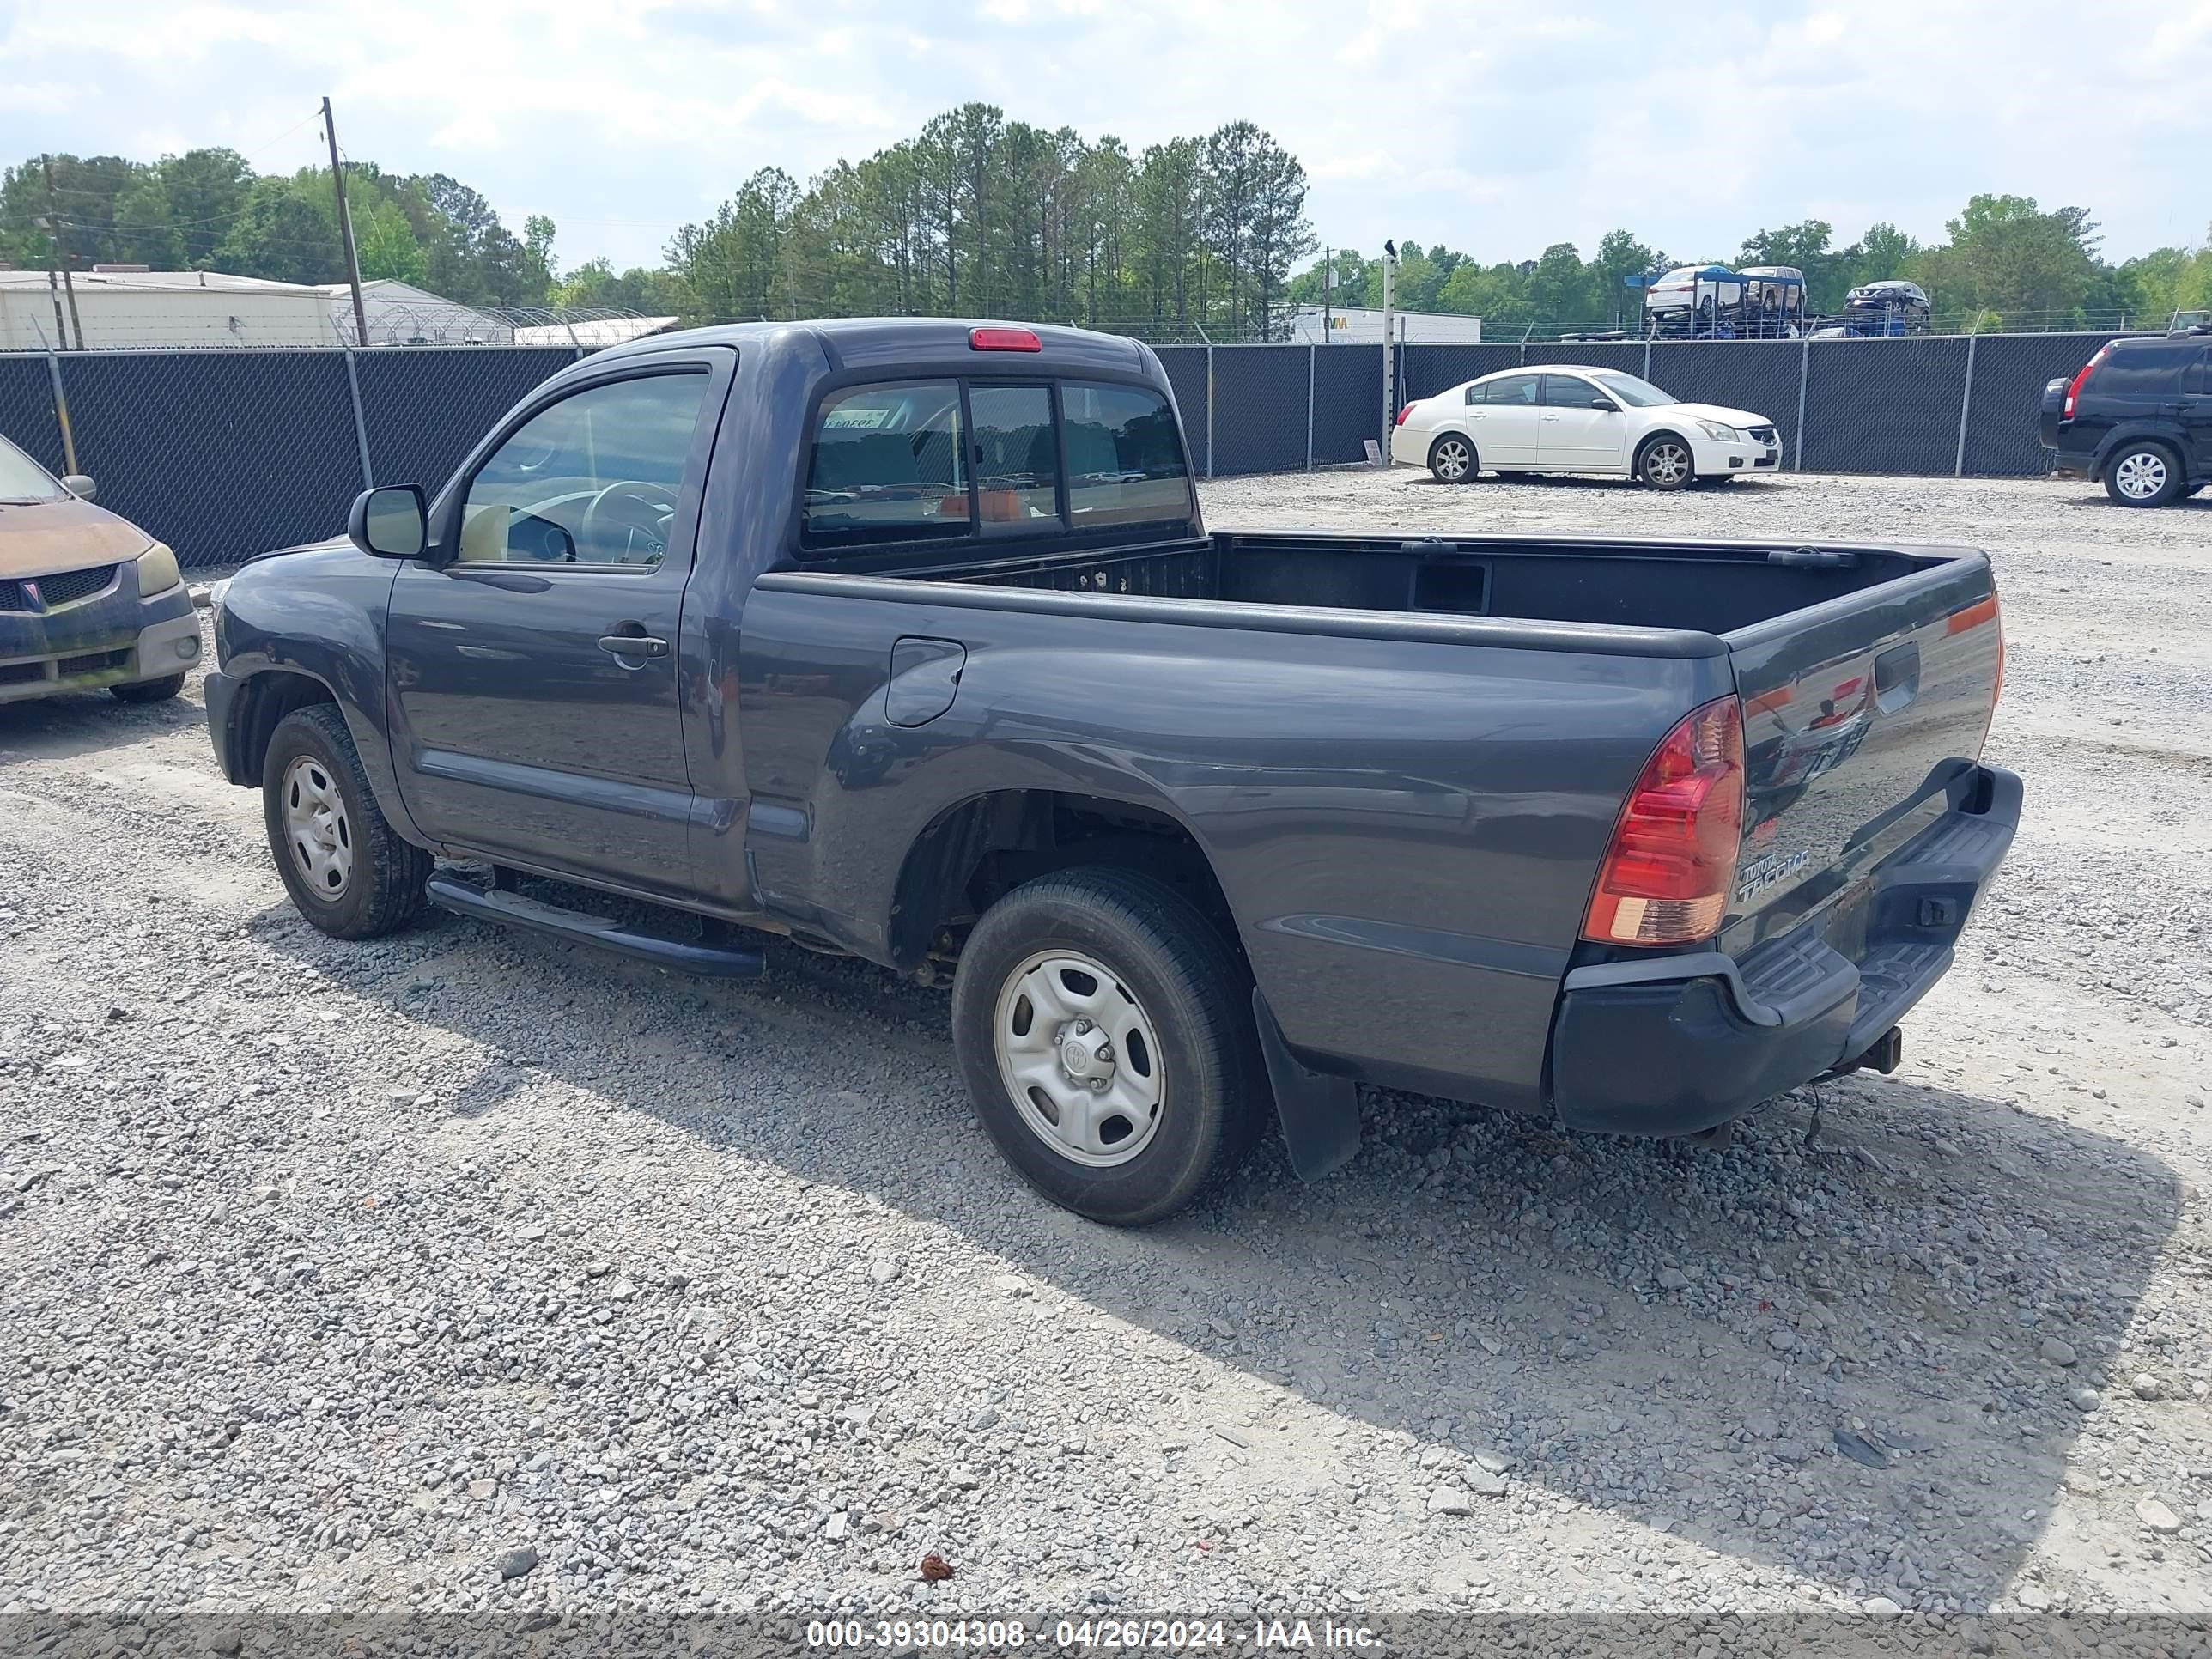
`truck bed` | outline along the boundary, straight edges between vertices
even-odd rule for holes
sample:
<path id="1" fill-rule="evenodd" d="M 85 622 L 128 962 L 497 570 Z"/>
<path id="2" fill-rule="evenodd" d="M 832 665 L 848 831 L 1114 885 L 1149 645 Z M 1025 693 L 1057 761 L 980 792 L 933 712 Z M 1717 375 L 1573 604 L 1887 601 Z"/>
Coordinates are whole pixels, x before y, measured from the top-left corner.
<path id="1" fill-rule="evenodd" d="M 1602 541 L 1487 536 L 1455 539 L 1268 532 L 1224 532 L 1200 538 L 1106 548 L 935 562 L 908 557 L 858 557 L 807 567 L 844 574 L 1022 588 L 1376 612 L 1428 614 L 1730 633 L 1908 574 L 1931 563 L 1928 556 L 1862 547 L 1774 546 L 1662 540 Z"/>

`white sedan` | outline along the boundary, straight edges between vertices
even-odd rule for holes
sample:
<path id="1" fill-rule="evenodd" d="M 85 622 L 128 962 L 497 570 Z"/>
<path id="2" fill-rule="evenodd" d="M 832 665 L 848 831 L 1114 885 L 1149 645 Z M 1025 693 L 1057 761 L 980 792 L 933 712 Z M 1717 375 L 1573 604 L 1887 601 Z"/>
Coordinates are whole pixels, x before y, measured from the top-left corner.
<path id="1" fill-rule="evenodd" d="M 1678 400 L 1650 382 L 1621 371 L 1577 365 L 1548 365 L 1491 374 L 1405 406 L 1393 435 L 1392 462 L 1427 467 L 1440 483 L 1471 482 L 1480 471 L 1596 473 L 1634 477 L 1658 489 L 1679 489 L 1698 480 L 1724 479 L 1779 469 L 1780 445 L 1777 427 L 1765 417 L 1746 410 Z"/>

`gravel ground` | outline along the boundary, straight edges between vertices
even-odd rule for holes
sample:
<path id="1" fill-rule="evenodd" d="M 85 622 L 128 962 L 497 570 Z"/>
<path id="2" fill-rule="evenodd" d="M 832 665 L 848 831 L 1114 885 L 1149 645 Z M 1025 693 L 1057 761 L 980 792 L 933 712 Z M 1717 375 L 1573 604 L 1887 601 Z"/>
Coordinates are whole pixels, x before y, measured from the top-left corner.
<path id="1" fill-rule="evenodd" d="M 1206 490 L 1217 524 L 1971 540 L 1998 555 L 2011 672 L 1990 754 L 2027 777 L 2029 821 L 1955 971 L 1910 1021 L 1905 1070 L 1828 1085 L 1816 1143 L 1808 1094 L 1766 1108 L 1723 1153 L 1591 1138 L 1414 1097 L 1370 1098 L 1365 1152 L 1341 1175 L 1302 1187 L 1271 1146 L 1214 1202 L 1164 1228 L 1121 1235 L 1049 1209 L 1014 1180 L 969 1115 L 945 1033 L 945 1000 L 871 969 L 778 950 L 761 986 L 707 987 L 447 918 L 371 947 L 329 942 L 294 918 L 267 860 L 255 797 L 221 783 L 196 700 L 134 709 L 99 696 L 0 711 L 0 1610 L 1188 1611 L 1204 1608 L 2200 1611 L 2212 1607 L 2205 1062 L 2212 1041 L 2206 781 L 2212 775 L 2212 504 L 2128 514 L 2079 486 L 1795 477 L 1674 497 L 1591 483 L 1438 487 L 1403 471 L 1221 481 Z"/>

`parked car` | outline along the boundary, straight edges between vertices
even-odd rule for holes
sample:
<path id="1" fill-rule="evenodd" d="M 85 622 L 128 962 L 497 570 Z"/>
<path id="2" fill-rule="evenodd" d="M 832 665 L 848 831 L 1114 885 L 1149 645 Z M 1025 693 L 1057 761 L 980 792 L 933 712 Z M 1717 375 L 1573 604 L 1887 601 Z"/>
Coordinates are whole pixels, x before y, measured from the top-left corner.
<path id="1" fill-rule="evenodd" d="M 2158 507 L 2194 495 L 2212 481 L 2212 325 L 2198 325 L 2158 337 L 2120 338 L 2103 345 L 2070 379 L 2054 379 L 2046 385 L 2042 399 L 2041 436 L 2057 474 L 2101 482 L 2112 502 L 2130 507 Z"/>
<path id="2" fill-rule="evenodd" d="M 1405 405 L 1394 431 L 1391 456 L 1395 464 L 1425 466 L 1439 482 L 1463 484 L 1486 469 L 1506 476 L 1522 472 L 1569 472 L 1633 477 L 1658 489 L 1679 489 L 1699 480 L 1727 480 L 1779 468 L 1779 431 L 1766 416 L 1723 406 L 1680 402 L 1650 382 L 1622 371 L 1577 364 L 1495 372 Z"/>
<path id="3" fill-rule="evenodd" d="M 296 908 L 325 934 L 359 939 L 392 932 L 426 902 L 702 974 L 757 975 L 764 957 L 735 923 L 951 985 L 951 1042 L 982 1122 L 1020 1173 L 1053 1200 L 1103 1222 L 1139 1224 L 1175 1212 L 1277 1118 L 1302 1176 L 1326 1174 L 1358 1147 L 1358 1082 L 1413 1088 L 1646 1136 L 1705 1133 L 1808 1079 L 1898 1060 L 1898 1021 L 1936 981 L 2015 830 L 2019 780 L 1978 761 L 2001 678 L 2001 626 L 1988 558 L 1951 549 L 1206 532 L 1166 375 L 1149 347 L 1075 329 L 860 319 L 708 329 L 616 346 L 561 371 L 500 421 L 429 501 L 411 484 L 364 493 L 345 538 L 248 563 L 216 605 L 220 668 L 205 679 L 213 745 L 231 782 L 261 790 L 272 858 Z M 530 877 L 641 901 L 618 916 Z M 489 883 L 434 865 L 441 856 L 489 866 Z"/>
<path id="4" fill-rule="evenodd" d="M 1814 339 L 1884 337 L 1926 333 L 1930 326 L 1931 307 L 1927 293 L 1916 283 L 1901 280 L 1885 280 L 1853 288 L 1846 294 L 1844 311 L 1836 317 L 1817 319 L 1808 336 Z"/>
<path id="5" fill-rule="evenodd" d="M 1737 331 L 1752 337 L 1794 339 L 1799 337 L 1805 319 L 1806 280 L 1802 270 L 1793 266 L 1744 266 L 1741 273 L 1744 279 L 1743 315 Z"/>
<path id="6" fill-rule="evenodd" d="M 202 648 L 198 617 L 173 551 L 130 521 L 93 504 L 94 481 L 79 474 L 58 479 L 14 444 L 0 437 L 0 704 L 106 688 L 124 702 L 153 702 L 177 696 Z"/>
<path id="7" fill-rule="evenodd" d="M 1747 286 L 1743 274 L 1723 264 L 1676 267 L 1654 278 L 1644 289 L 1645 332 L 1656 335 L 1685 337 L 1710 337 L 1715 334 L 1722 314 L 1736 313 L 1744 304 Z"/>

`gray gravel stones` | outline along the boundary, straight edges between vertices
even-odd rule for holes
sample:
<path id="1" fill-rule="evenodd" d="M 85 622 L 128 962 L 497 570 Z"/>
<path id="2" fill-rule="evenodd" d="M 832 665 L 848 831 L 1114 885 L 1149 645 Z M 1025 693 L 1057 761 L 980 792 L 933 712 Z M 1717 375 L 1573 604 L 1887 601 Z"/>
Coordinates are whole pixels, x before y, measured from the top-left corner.
<path id="1" fill-rule="evenodd" d="M 2156 1498 L 2147 1498 L 2137 1502 L 2134 1508 L 2134 1512 L 2138 1520 L 2153 1532 L 2161 1534 L 2174 1534 L 2181 1531 L 2183 1522 L 2172 1508 Z"/>
<path id="2" fill-rule="evenodd" d="M 997 1607 L 1677 1611 L 1709 1618 L 1893 1608 L 1896 1637 L 1996 1608 L 2203 1610 L 2212 1534 L 2205 1293 L 2212 1112 L 2190 1104 L 2212 1059 L 2212 888 L 2192 848 L 2212 720 L 2200 686 L 2207 512 L 2123 514 L 2044 485 L 1813 478 L 1666 498 L 1607 485 L 1430 485 L 1330 475 L 1206 487 L 1221 522 L 1840 538 L 1896 532 L 1998 543 L 2011 662 L 1991 754 L 2027 776 L 2030 817 L 1950 976 L 1911 1017 L 1903 1070 L 1822 1085 L 1820 1142 L 1802 1092 L 1748 1120 L 1727 1153 L 1594 1137 L 1409 1096 L 1368 1095 L 1362 1155 L 1325 1182 L 1299 1184 L 1273 1144 L 1189 1218 L 1129 1236 L 1071 1221 L 1012 1177 L 973 1121 L 945 1038 L 943 996 L 779 945 L 760 987 L 698 986 L 447 919 L 367 946 L 328 942 L 293 919 L 267 863 L 254 798 L 217 780 L 193 702 L 133 710 L 86 698 L 0 714 L 0 1615 L 54 1609 L 431 1609 L 551 1620 L 654 1613 L 913 1613 Z M 1840 1449 L 1839 1424 L 1886 1456 L 1876 1468 Z"/>
<path id="3" fill-rule="evenodd" d="M 2045 1336 L 2039 1346 L 2040 1357 L 2051 1364 L 2064 1368 L 2074 1367 L 2078 1362 L 2078 1354 L 2071 1345 L 2056 1337 Z"/>

